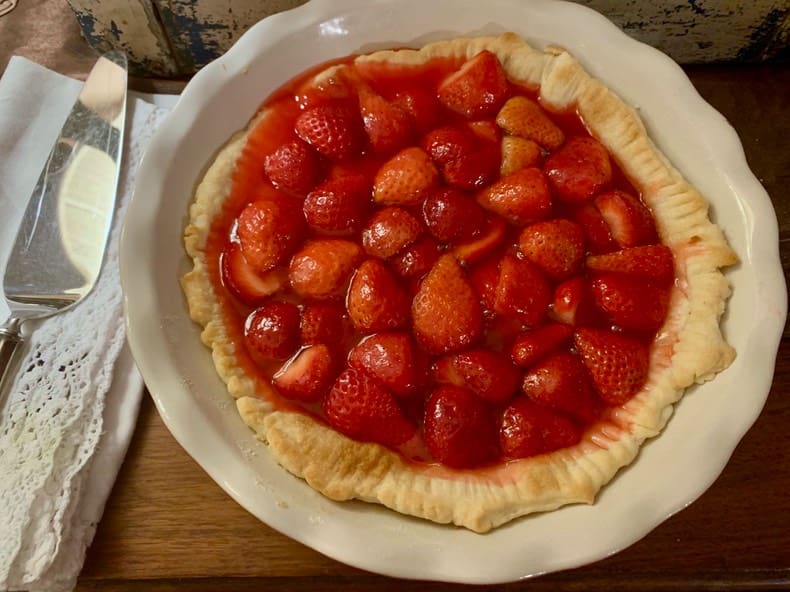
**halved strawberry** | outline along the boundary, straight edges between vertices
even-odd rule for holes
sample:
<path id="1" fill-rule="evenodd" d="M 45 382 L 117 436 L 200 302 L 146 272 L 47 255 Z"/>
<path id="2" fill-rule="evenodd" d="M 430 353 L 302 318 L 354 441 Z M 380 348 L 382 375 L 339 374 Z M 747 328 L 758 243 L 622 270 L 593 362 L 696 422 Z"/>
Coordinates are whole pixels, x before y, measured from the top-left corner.
<path id="1" fill-rule="evenodd" d="M 333 355 L 328 346 L 324 344 L 316 344 L 302 348 L 277 371 L 271 378 L 274 385 L 282 395 L 289 399 L 305 402 L 315 402 L 320 400 L 328 391 L 337 375 Z"/>
<path id="2" fill-rule="evenodd" d="M 230 243 L 220 257 L 220 266 L 222 283 L 234 296 L 247 305 L 254 306 L 258 304 L 267 297 L 281 289 L 288 281 L 287 271 L 281 267 L 276 267 L 260 275 L 246 260 L 238 244 Z"/>
<path id="3" fill-rule="evenodd" d="M 426 88 L 416 87 L 398 91 L 392 99 L 392 102 L 400 107 L 405 111 L 410 114 L 418 132 L 425 132 L 435 127 L 439 114 L 439 104 L 435 95 Z"/>
<path id="4" fill-rule="evenodd" d="M 304 220 L 294 200 L 286 198 L 277 200 L 261 200 L 253 202 L 244 208 L 238 217 L 236 231 L 241 249 L 247 262 L 260 273 L 270 270 L 282 262 L 296 249 L 304 234 Z"/>
<path id="5" fill-rule="evenodd" d="M 296 90 L 295 95 L 296 103 L 303 112 L 323 104 L 332 103 L 345 103 L 356 99 L 356 91 L 352 82 L 353 76 L 348 76 L 351 68 L 343 67 L 335 71 L 334 75 L 327 77 L 322 77 L 318 80 L 311 77 L 306 83 Z"/>
<path id="6" fill-rule="evenodd" d="M 246 319 L 244 327 L 244 339 L 246 347 L 256 361 L 265 360 L 284 360 L 291 356 L 296 350 L 299 345 L 299 326 L 300 320 L 298 307 L 292 303 L 277 301 L 265 303 L 250 313 Z"/>
<path id="7" fill-rule="evenodd" d="M 301 311 L 300 334 L 301 343 L 307 345 L 321 343 L 332 345 L 342 340 L 344 333 L 345 316 L 346 312 L 345 307 L 337 302 L 324 301 L 304 303 Z"/>
<path id="8" fill-rule="evenodd" d="M 500 272 L 494 299 L 494 311 L 498 314 L 519 319 L 527 326 L 537 326 L 546 316 L 552 296 L 551 286 L 547 277 L 540 269 L 529 261 L 520 259 L 512 254 L 506 254 L 499 264 Z"/>
<path id="9" fill-rule="evenodd" d="M 424 418 L 424 438 L 426 446 L 433 459 L 452 468 L 471 468 L 482 465 L 493 460 L 497 456 L 496 435 L 496 426 L 492 414 L 483 402 L 468 390 L 454 385 L 441 385 L 429 395 L 425 405 Z"/>
<path id="10" fill-rule="evenodd" d="M 439 174 L 429 155 L 419 147 L 413 146 L 401 151 L 381 166 L 374 179 L 373 197 L 375 202 L 382 204 L 397 205 L 412 205 L 420 202 L 438 184 Z"/>
<path id="11" fill-rule="evenodd" d="M 427 369 L 427 361 L 424 355 L 414 346 L 408 333 L 398 332 L 374 333 L 363 339 L 349 352 L 348 361 L 351 366 L 363 370 L 376 379 L 390 391 L 399 396 L 407 397 L 416 394 L 419 387 L 425 384 Z"/>
<path id="12" fill-rule="evenodd" d="M 499 174 L 501 158 L 500 144 L 495 142 L 481 141 L 474 150 L 444 164 L 441 168 L 441 174 L 446 184 L 454 188 L 464 190 L 472 190 L 481 188 L 495 180 Z"/>
<path id="13" fill-rule="evenodd" d="M 437 92 L 438 99 L 447 108 L 470 119 L 482 117 L 495 113 L 507 98 L 509 91 L 509 87 L 506 74 L 497 57 L 491 52 L 484 50 L 474 56 L 462 65 L 460 69 L 446 77 L 439 85 Z"/>
<path id="14" fill-rule="evenodd" d="M 295 140 L 282 145 L 264 159 L 264 169 L 269 179 L 275 187 L 296 195 L 304 196 L 320 182 L 323 174 L 320 160 L 317 154 L 306 144 L 300 140 Z"/>
<path id="15" fill-rule="evenodd" d="M 577 349 L 592 378 L 595 389 L 603 401 L 612 406 L 618 406 L 628 401 L 640 390 L 646 381 L 649 367 L 649 353 L 647 345 L 641 341 L 613 331 L 590 328 L 578 328 L 574 335 L 574 341 Z"/>
<path id="16" fill-rule="evenodd" d="M 583 325 L 592 323 L 597 317 L 594 302 L 589 287 L 588 281 L 584 277 L 575 276 L 556 285 L 554 289 L 550 315 L 554 319 L 562 323 L 570 325 Z"/>
<path id="17" fill-rule="evenodd" d="M 411 308 L 414 332 L 417 339 L 430 353 L 439 354 L 461 350 L 473 344 L 481 335 L 483 326 L 482 313 L 477 295 L 460 265 L 452 254 L 442 255 L 422 282 L 413 300 Z"/>
<path id="18" fill-rule="evenodd" d="M 599 272 L 617 273 L 653 281 L 663 285 L 670 283 L 674 280 L 674 261 L 673 254 L 670 248 L 661 244 L 654 244 L 628 248 L 605 254 L 591 255 L 586 258 L 586 265 L 588 269 Z"/>
<path id="19" fill-rule="evenodd" d="M 502 133 L 500 128 L 493 119 L 482 119 L 468 122 L 467 127 L 476 137 L 476 138 L 484 143 L 494 144 L 499 145 L 502 137 Z"/>
<path id="20" fill-rule="evenodd" d="M 653 216 L 649 209 L 636 197 L 626 192 L 619 190 L 614 190 L 598 195 L 595 199 L 595 205 L 608 225 L 612 236 L 620 247 L 630 247 L 657 242 L 658 238 Z"/>
<path id="21" fill-rule="evenodd" d="M 431 193 L 424 201 L 422 209 L 423 219 L 428 230 L 438 241 L 454 243 L 460 240 L 470 239 L 482 230 L 485 220 L 485 214 L 481 207 L 471 198 L 458 190 L 449 188 L 441 188 Z"/>
<path id="22" fill-rule="evenodd" d="M 577 224 L 564 218 L 556 218 L 550 220 L 540 221 L 525 227 L 519 235 L 519 250 L 528 259 L 537 265 L 556 280 L 565 279 L 580 270 L 585 253 L 585 239 L 583 229 Z"/>
<path id="23" fill-rule="evenodd" d="M 375 442 L 387 446 L 396 446 L 409 440 L 416 433 L 416 428 L 403 413 L 393 395 L 366 373 L 354 368 L 347 368 L 337 378 L 323 401 L 322 407 L 326 418 L 331 426 L 347 436 L 358 440 Z"/>
<path id="24" fill-rule="evenodd" d="M 670 292 L 667 287 L 657 285 L 642 278 L 635 278 L 620 274 L 602 274 L 591 281 L 591 292 L 598 307 L 603 310 L 611 322 L 624 329 L 639 330 L 654 330 L 659 328 L 665 320 L 669 302 Z"/>
<path id="25" fill-rule="evenodd" d="M 420 144 L 422 148 L 433 160 L 439 168 L 453 161 L 473 153 L 477 147 L 477 142 L 472 132 L 467 128 L 451 126 L 443 126 L 429 131 L 423 138 Z"/>
<path id="26" fill-rule="evenodd" d="M 573 333 L 573 329 L 569 324 L 550 322 L 534 329 L 519 334 L 513 342 L 511 350 L 511 357 L 516 364 L 526 368 L 531 366 L 543 358 L 548 354 L 559 348 L 569 341 Z"/>
<path id="27" fill-rule="evenodd" d="M 611 183 L 612 175 L 612 169 L 608 151 L 600 142 L 589 136 L 575 136 L 568 139 L 564 145 L 548 157 L 544 165 L 544 170 L 554 191 L 559 199 L 572 203 L 585 203 L 592 199 L 594 195 Z"/>
<path id="28" fill-rule="evenodd" d="M 327 179 L 307 195 L 303 203 L 303 212 L 308 224 L 315 229 L 331 233 L 347 234 L 358 230 L 364 222 L 371 203 L 371 183 L 361 174 L 347 174 Z"/>
<path id="29" fill-rule="evenodd" d="M 423 226 L 417 218 L 403 208 L 392 206 L 377 210 L 369 219 L 362 232 L 362 246 L 369 255 L 386 259 L 398 253 L 418 239 L 423 231 Z"/>
<path id="30" fill-rule="evenodd" d="M 562 145 L 565 139 L 564 133 L 549 117 L 537 103 L 523 96 L 514 96 L 507 100 L 497 114 L 496 123 L 508 134 L 532 140 L 547 150 L 554 151 Z"/>
<path id="31" fill-rule="evenodd" d="M 469 240 L 457 243 L 452 248 L 453 255 L 460 261 L 466 265 L 471 265 L 482 260 L 495 251 L 503 242 L 507 234 L 507 225 L 503 218 L 496 215 L 489 215 L 485 220 L 482 230 L 476 235 Z"/>
<path id="32" fill-rule="evenodd" d="M 356 243 L 342 239 L 318 239 L 305 243 L 301 250 L 292 257 L 289 268 L 289 276 L 291 285 L 294 291 L 301 296 L 322 299 L 340 296 L 343 292 L 349 278 L 364 257 L 364 252 Z"/>
<path id="33" fill-rule="evenodd" d="M 395 276 L 383 262 L 377 259 L 368 259 L 361 264 L 352 278 L 347 297 L 347 307 L 350 319 L 357 330 L 365 333 L 392 330 L 402 327 L 409 318 L 409 300 L 408 295 Z"/>
<path id="34" fill-rule="evenodd" d="M 534 403 L 525 395 L 514 400 L 504 411 L 499 428 L 499 436 L 500 446 L 505 457 L 509 459 L 525 458 L 550 452 L 577 444 L 581 439 L 582 433 L 572 420 L 558 413 Z"/>
<path id="35" fill-rule="evenodd" d="M 303 140 L 321 154 L 333 160 L 343 160 L 351 158 L 359 154 L 363 147 L 365 134 L 358 109 L 348 102 L 332 102 L 318 105 L 303 112 L 297 117 L 295 124 L 295 132 Z"/>
<path id="36" fill-rule="evenodd" d="M 585 425 L 597 420 L 600 410 L 600 405 L 593 391 L 590 377 L 584 364 L 578 356 L 566 351 L 557 351 L 530 368 L 523 377 L 522 390 L 531 399 L 537 403 L 574 418 Z"/>
<path id="37" fill-rule="evenodd" d="M 439 246 L 433 238 L 426 234 L 394 256 L 389 259 L 390 266 L 399 276 L 405 279 L 418 279 L 428 273 L 440 256 Z"/>
<path id="38" fill-rule="evenodd" d="M 539 166 L 541 157 L 541 150 L 538 144 L 531 140 L 515 136 L 504 136 L 501 141 L 501 155 L 500 176 L 506 176 L 520 169 Z"/>
<path id="39" fill-rule="evenodd" d="M 587 203 L 574 209 L 572 213 L 573 218 L 584 230 L 588 247 L 592 253 L 606 253 L 614 250 L 618 248 L 617 244 L 612 237 L 609 226 L 593 203 Z"/>
<path id="40" fill-rule="evenodd" d="M 486 312 L 493 311 L 496 294 L 496 290 L 499 279 L 499 266 L 500 258 L 495 256 L 483 261 L 473 267 L 470 273 L 470 279 L 479 297 L 481 304 Z"/>
<path id="41" fill-rule="evenodd" d="M 500 404 L 507 401 L 515 395 L 518 388 L 519 372 L 507 356 L 483 349 L 473 349 L 441 358 L 434 364 L 434 378 L 441 383 L 447 383 L 466 388 L 485 401 L 494 404 Z"/>
<path id="42" fill-rule="evenodd" d="M 541 170 L 535 167 L 522 169 L 501 178 L 484 189 L 477 193 L 477 201 L 483 207 L 503 217 L 514 225 L 520 226 L 546 218 L 550 215 L 552 206 L 551 194 L 545 177 Z"/>
<path id="43" fill-rule="evenodd" d="M 364 127 L 371 145 L 376 152 L 387 153 L 402 149 L 408 144 L 414 133 L 412 119 L 408 113 L 398 105 L 391 102 L 369 88 L 362 88 L 359 92 L 359 104 Z"/>

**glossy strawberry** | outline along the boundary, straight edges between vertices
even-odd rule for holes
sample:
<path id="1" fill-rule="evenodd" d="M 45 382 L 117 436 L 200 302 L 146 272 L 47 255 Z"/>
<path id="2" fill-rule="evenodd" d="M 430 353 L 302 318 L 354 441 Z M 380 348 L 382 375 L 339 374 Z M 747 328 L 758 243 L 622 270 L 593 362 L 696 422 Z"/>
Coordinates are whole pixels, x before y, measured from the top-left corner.
<path id="1" fill-rule="evenodd" d="M 247 262 L 256 270 L 261 273 L 265 272 L 284 262 L 289 255 L 297 248 L 304 235 L 304 220 L 295 202 L 287 198 L 276 200 L 261 200 L 253 202 L 244 208 L 238 217 L 236 231 L 241 249 Z"/>
<path id="2" fill-rule="evenodd" d="M 269 179 L 275 187 L 296 195 L 304 196 L 322 179 L 323 171 L 319 157 L 308 145 L 298 139 L 285 143 L 264 159 L 264 169 Z"/>
<path id="3" fill-rule="evenodd" d="M 423 202 L 422 211 L 423 219 L 428 230 L 436 239 L 442 242 L 454 243 L 460 240 L 470 239 L 482 230 L 485 220 L 485 214 L 481 207 L 471 198 L 458 190 L 447 188 L 442 188 L 431 193 Z"/>
<path id="4" fill-rule="evenodd" d="M 347 436 L 358 440 L 375 442 L 387 446 L 396 446 L 409 440 L 416 433 L 416 428 L 404 414 L 393 395 L 368 374 L 355 368 L 347 368 L 337 378 L 323 401 L 322 407 L 326 418 L 331 426 Z"/>
<path id="5" fill-rule="evenodd" d="M 584 325 L 594 323 L 598 316 L 588 282 L 583 276 L 576 276 L 557 284 L 554 288 L 550 316 L 557 321 L 570 325 Z"/>
<path id="6" fill-rule="evenodd" d="M 368 259 L 361 264 L 352 278 L 347 297 L 347 307 L 350 319 L 357 330 L 364 333 L 392 330 L 402 327 L 408 321 L 410 304 L 408 295 L 392 271 L 379 259 Z"/>
<path id="7" fill-rule="evenodd" d="M 506 132 L 511 135 L 521 137 L 535 142 L 548 151 L 554 151 L 564 143 L 565 136 L 561 129 L 553 122 L 542 108 L 535 102 L 523 96 L 514 96 L 507 100 L 497 114 L 496 123 Z"/>
<path id="8" fill-rule="evenodd" d="M 556 412 L 535 403 L 526 396 L 522 396 L 513 401 L 504 411 L 499 428 L 499 443 L 504 456 L 509 459 L 525 458 L 547 453 L 577 444 L 581 439 L 581 431 L 572 420 Z"/>
<path id="9" fill-rule="evenodd" d="M 425 132 L 435 127 L 438 120 L 440 107 L 436 96 L 426 88 L 415 87 L 398 91 L 393 98 L 392 102 L 397 105 L 411 116 L 415 127 L 418 132 Z"/>
<path id="10" fill-rule="evenodd" d="M 429 192 L 437 186 L 439 177 L 438 172 L 430 156 L 417 146 L 404 149 L 381 166 L 376 175 L 374 181 L 373 195 L 374 201 L 380 204 L 397 205 L 411 205 L 419 203 Z"/>
<path id="11" fill-rule="evenodd" d="M 439 85 L 437 92 L 438 99 L 446 108 L 470 119 L 482 117 L 494 114 L 509 96 L 509 88 L 506 75 L 496 55 L 484 49 L 462 65 L 460 69 L 446 77 Z"/>
<path id="12" fill-rule="evenodd" d="M 468 128 L 453 126 L 443 126 L 429 131 L 423 138 L 420 144 L 422 148 L 433 160 L 437 166 L 441 167 L 451 162 L 470 155 L 474 153 L 478 143 L 474 135 Z"/>
<path id="13" fill-rule="evenodd" d="M 519 170 L 496 181 L 477 194 L 477 201 L 483 207 L 501 216 L 513 224 L 520 226 L 546 218 L 550 215 L 552 206 L 551 194 L 545 177 L 539 168 L 526 168 Z"/>
<path id="14" fill-rule="evenodd" d="M 593 391 L 591 381 L 586 368 L 578 356 L 566 351 L 558 351 L 550 355 L 530 368 L 524 375 L 522 383 L 522 391 L 535 402 L 571 417 L 583 424 L 592 423 L 598 417 L 600 406 Z"/>
<path id="15" fill-rule="evenodd" d="M 423 347 L 431 353 L 440 354 L 461 350 L 471 345 L 480 337 L 483 327 L 482 313 L 478 298 L 463 269 L 452 255 L 446 254 L 441 256 L 422 282 L 413 300 L 411 309 L 414 334 Z"/>
<path id="16" fill-rule="evenodd" d="M 482 261 L 470 269 L 470 280 L 480 300 L 482 306 L 486 313 L 493 311 L 495 302 L 497 285 L 499 280 L 499 267 L 500 257 L 491 257 Z"/>
<path id="17" fill-rule="evenodd" d="M 341 295 L 350 277 L 363 258 L 364 254 L 362 250 L 356 243 L 342 239 L 316 239 L 304 244 L 302 248 L 292 257 L 289 268 L 289 277 L 292 288 L 300 296 L 318 299 L 325 299 Z"/>
<path id="18" fill-rule="evenodd" d="M 557 218 L 534 223 L 523 229 L 519 236 L 519 250 L 527 258 L 556 280 L 565 279 L 580 270 L 585 254 L 585 239 L 583 230 L 578 224 L 563 218 Z"/>
<path id="19" fill-rule="evenodd" d="M 426 446 L 433 459 L 453 468 L 473 468 L 494 460 L 497 454 L 496 439 L 496 426 L 491 413 L 484 403 L 468 390 L 454 385 L 441 385 L 429 395 L 425 405 L 424 418 L 424 438 Z"/>
<path id="20" fill-rule="evenodd" d="M 434 378 L 441 383 L 447 383 L 466 388 L 484 401 L 494 404 L 500 404 L 506 402 L 516 394 L 519 384 L 520 373 L 507 356 L 483 349 L 474 349 L 447 356 L 438 360 L 434 367 Z"/>
<path id="21" fill-rule="evenodd" d="M 481 231 L 471 238 L 467 240 L 459 242 L 452 246 L 451 252 L 458 260 L 467 265 L 471 265 L 483 260 L 491 254 L 497 251 L 504 241 L 507 235 L 507 225 L 503 218 L 496 215 L 489 215 L 485 220 Z"/>
<path id="22" fill-rule="evenodd" d="M 295 121 L 295 132 L 302 140 L 313 147 L 316 151 L 332 160 L 344 160 L 349 159 L 359 154 L 363 147 L 365 135 L 358 109 L 345 101 L 320 104 L 301 113 Z"/>
<path id="23" fill-rule="evenodd" d="M 276 301 L 265 303 L 251 312 L 246 319 L 244 327 L 244 339 L 248 350 L 254 358 L 261 360 L 283 360 L 291 356 L 296 350 L 299 344 L 299 327 L 300 319 L 298 307 L 291 303 Z"/>
<path id="24" fill-rule="evenodd" d="M 568 139 L 564 145 L 546 159 L 544 166 L 544 170 L 549 181 L 558 198 L 564 201 L 577 204 L 588 202 L 600 191 L 607 187 L 611 183 L 612 175 L 612 168 L 607 150 L 600 142 L 588 136 L 575 136 Z"/>
<path id="25" fill-rule="evenodd" d="M 359 93 L 359 105 L 365 131 L 375 152 L 388 153 L 404 148 L 409 142 L 414 132 L 412 118 L 402 107 L 389 101 L 377 93 L 367 88 L 362 88 Z"/>
<path id="26" fill-rule="evenodd" d="M 609 405 L 618 406 L 628 401 L 641 389 L 647 378 L 649 363 L 649 348 L 641 341 L 612 331 L 590 328 L 578 328 L 574 335 L 574 342 L 578 351 L 592 378 L 593 384 L 600 398 Z"/>
<path id="27" fill-rule="evenodd" d="M 302 348 L 273 375 L 272 382 L 279 392 L 288 399 L 306 402 L 317 402 L 327 393 L 333 382 L 337 373 L 333 355 L 328 346 L 324 344 L 316 344 Z"/>
<path id="28" fill-rule="evenodd" d="M 358 174 L 347 174 L 328 179 L 308 194 L 303 203 L 303 212 L 308 224 L 315 229 L 329 233 L 342 234 L 348 234 L 360 228 L 363 224 L 370 207 L 372 190 L 370 182 L 363 176 Z"/>
<path id="29" fill-rule="evenodd" d="M 379 209 L 371 216 L 362 232 L 362 246 L 369 255 L 385 259 L 397 254 L 417 240 L 423 231 L 423 226 L 419 220 L 405 209 L 399 207 L 392 206 Z"/>
<path id="30" fill-rule="evenodd" d="M 350 366 L 364 371 L 377 380 L 390 391 L 399 396 L 408 397 L 417 393 L 419 388 L 425 384 L 427 372 L 427 361 L 422 353 L 414 345 L 408 333 L 400 332 L 374 333 L 359 342 L 349 353 L 348 359 Z"/>
<path id="31" fill-rule="evenodd" d="M 624 329 L 641 330 L 654 330 L 659 328 L 665 320 L 668 308 L 670 292 L 668 288 L 653 283 L 642 278 L 636 278 L 615 274 L 603 274 L 594 278 L 591 283 L 591 291 L 594 300 L 598 307 L 604 311 L 608 319 L 614 324 Z"/>
<path id="32" fill-rule="evenodd" d="M 406 247 L 398 254 L 390 258 L 389 262 L 392 269 L 401 277 L 405 279 L 419 279 L 429 272 L 440 256 L 439 246 L 433 238 L 426 234 L 410 245 Z"/>
<path id="33" fill-rule="evenodd" d="M 287 273 L 284 268 L 278 267 L 260 274 L 247 262 L 237 243 L 230 243 L 221 256 L 220 265 L 222 283 L 232 294 L 242 302 L 251 306 L 257 305 L 267 297 L 281 289 L 287 282 Z"/>
<path id="34" fill-rule="evenodd" d="M 441 167 L 441 173 L 445 183 L 449 186 L 457 189 L 470 191 L 481 188 L 497 179 L 501 164 L 501 152 L 499 143 L 483 141 L 477 144 L 473 151 L 448 162 Z"/>
<path id="35" fill-rule="evenodd" d="M 494 304 L 494 311 L 498 314 L 508 317 L 517 318 L 527 326 L 536 326 L 545 318 L 552 298 L 552 292 L 550 283 L 546 275 L 536 266 L 527 260 L 523 260 L 512 254 L 506 254 L 501 261 L 499 266 L 500 272 L 495 293 Z"/>
<path id="36" fill-rule="evenodd" d="M 502 132 L 500 128 L 493 119 L 482 119 L 468 122 L 467 127 L 473 134 L 476 138 L 484 143 L 495 145 L 499 145 L 502 138 Z"/>
<path id="37" fill-rule="evenodd" d="M 542 153 L 539 145 L 534 141 L 515 136 L 504 136 L 501 141 L 501 155 L 500 176 L 506 176 L 520 169 L 539 166 Z"/>
<path id="38" fill-rule="evenodd" d="M 593 203 L 588 203 L 574 209 L 572 216 L 574 220 L 583 228 L 590 252 L 595 254 L 606 253 L 617 249 L 618 247 L 611 234 L 609 226 Z"/>
<path id="39" fill-rule="evenodd" d="M 345 321 L 344 317 L 346 313 L 345 307 L 337 302 L 327 301 L 318 301 L 304 304 L 301 311 L 300 332 L 300 342 L 307 345 L 321 343 L 332 345 L 342 340 L 345 332 Z"/>
<path id="40" fill-rule="evenodd" d="M 591 255 L 586 258 L 586 268 L 598 272 L 607 272 L 621 274 L 636 278 L 646 279 L 662 285 L 670 284 L 674 278 L 674 258 L 670 248 L 660 244 L 656 244 L 628 248 L 605 254 Z"/>
<path id="41" fill-rule="evenodd" d="M 657 242 L 658 238 L 652 213 L 639 199 L 629 193 L 619 190 L 613 190 L 599 195 L 595 198 L 595 205 L 606 222 L 615 241 L 621 247 L 630 247 Z"/>
<path id="42" fill-rule="evenodd" d="M 550 322 L 533 329 L 519 334 L 514 341 L 511 348 L 511 358 L 519 366 L 528 368 L 552 352 L 567 344 L 573 335 L 573 329 L 569 324 Z"/>

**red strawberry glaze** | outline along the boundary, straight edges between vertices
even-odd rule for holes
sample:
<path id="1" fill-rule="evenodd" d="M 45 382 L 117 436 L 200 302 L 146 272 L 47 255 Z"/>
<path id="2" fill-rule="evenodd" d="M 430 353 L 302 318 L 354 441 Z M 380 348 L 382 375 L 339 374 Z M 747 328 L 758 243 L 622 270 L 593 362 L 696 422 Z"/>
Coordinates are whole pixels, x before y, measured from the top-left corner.
<path id="1" fill-rule="evenodd" d="M 294 123 L 305 108 L 336 101 L 357 106 L 355 92 L 364 85 L 389 101 L 398 101 L 403 92 L 419 92 L 424 107 L 414 127 L 422 132 L 444 126 L 466 127 L 469 123 L 460 115 L 431 102 L 431 95 L 424 89 L 436 89 L 444 78 L 457 70 L 464 62 L 459 59 L 436 59 L 422 66 L 403 66 L 367 60 L 353 64 L 353 56 L 318 66 L 296 77 L 274 92 L 260 107 L 266 112 L 251 131 L 234 170 L 230 192 L 212 226 L 205 250 L 207 261 L 230 339 L 235 343 L 244 343 L 245 320 L 254 308 L 237 299 L 224 285 L 220 269 L 220 256 L 230 242 L 237 242 L 234 230 L 237 216 L 246 205 L 255 200 L 301 200 L 298 196 L 281 192 L 273 186 L 264 172 L 264 158 L 284 144 L 295 140 Z M 440 253 L 455 252 L 472 286 L 475 268 L 507 257 L 521 257 L 518 251 L 518 237 L 523 228 L 488 211 L 488 229 L 491 216 L 505 228 L 502 239 L 488 240 L 484 229 L 463 245 L 445 243 L 440 245 Z M 432 460 L 423 440 L 422 404 L 439 383 L 430 378 L 424 394 L 396 400 L 417 431 L 408 441 L 393 448 L 420 470 L 447 478 L 457 472 Z M 257 361 L 241 347 L 236 352 L 237 364 L 258 383 L 259 390 L 276 408 L 310 414 L 320 421 L 326 421 L 320 402 L 304 403 L 288 399 L 271 386 L 271 378 L 283 365 L 282 361 Z M 608 447 L 632 427 L 627 408 L 605 408 L 595 423 L 580 426 L 583 431 L 581 441 L 566 450 L 573 456 Z M 485 296 L 480 297 L 485 319 L 484 336 L 474 336 L 470 348 L 488 347 L 507 357 L 519 332 L 530 328 L 513 319 L 500 318 L 485 305 Z M 336 162 L 320 157 L 329 179 L 349 173 L 362 174 L 373 184 L 377 170 L 394 155 L 377 151 L 368 144 L 355 159 Z M 668 323 L 658 332 L 641 332 L 636 335 L 651 351 L 651 370 L 668 366 L 675 337 L 673 323 Z M 339 361 L 337 375 L 349 365 L 346 359 L 350 350 L 367 335 L 355 331 L 347 315 L 342 332 L 330 346 L 334 359 Z M 547 115 L 562 130 L 566 137 L 589 136 L 583 122 L 573 109 L 559 114 L 543 107 Z M 505 483 L 514 478 L 508 467 L 513 461 L 505 462 L 499 457 L 489 464 L 472 468 L 471 474 Z M 332 65 L 353 69 L 351 75 L 341 75 L 316 89 L 309 83 L 315 75 Z M 617 189 L 639 197 L 639 193 L 613 161 L 612 180 L 606 189 Z M 548 218 L 567 218 L 573 220 L 577 205 L 554 199 Z M 303 308 L 307 304 L 287 286 L 269 299 L 294 303 Z M 540 103 L 537 90 L 510 83 L 510 95 L 522 95 Z M 511 398 L 495 404 L 487 403 L 494 418 L 500 417 L 504 409 L 521 392 L 514 392 Z M 336 238 L 333 234 L 306 226 L 304 240 Z M 403 284 L 412 298 L 419 289 L 421 278 L 410 278 Z M 402 206 L 418 220 L 422 220 L 422 202 Z M 396 255 L 389 259 L 382 256 L 381 261 L 394 272 L 398 271 Z M 682 278 L 677 276 L 670 298 L 678 297 L 683 285 Z M 364 245 L 361 231 L 341 238 Z M 368 218 L 386 206 L 371 201 Z M 442 357 L 420 350 L 431 365 Z M 593 273 L 584 269 L 576 275 L 592 282 Z M 342 307 L 346 301 L 339 296 L 328 301 Z M 478 189 L 465 192 L 472 201 Z M 411 332 L 410 319 L 402 331 Z M 563 345 L 565 349 L 574 354 L 573 346 Z M 294 356 L 301 352 L 302 344 L 293 351 Z M 420 146 L 420 136 L 414 139 L 414 145 Z M 280 267 L 287 272 L 288 260 Z M 551 316 L 547 314 L 544 322 L 550 322 Z"/>

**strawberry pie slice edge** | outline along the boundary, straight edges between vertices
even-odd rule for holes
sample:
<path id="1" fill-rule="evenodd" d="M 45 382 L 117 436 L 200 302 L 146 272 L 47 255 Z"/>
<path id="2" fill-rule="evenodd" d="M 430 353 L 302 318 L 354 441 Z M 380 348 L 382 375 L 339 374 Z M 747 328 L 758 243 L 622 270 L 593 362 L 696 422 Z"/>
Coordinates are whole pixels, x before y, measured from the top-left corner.
<path id="1" fill-rule="evenodd" d="M 267 397 L 269 386 L 251 377 L 237 361 L 236 344 L 226 324 L 205 257 L 212 221 L 221 214 L 236 162 L 241 156 L 249 133 L 268 113 L 262 111 L 222 149 L 198 186 L 185 233 L 185 247 L 195 266 L 181 280 L 192 318 L 203 327 L 201 339 L 212 351 L 214 363 L 246 424 L 265 442 L 278 463 L 328 497 L 337 500 L 357 499 L 380 503 L 399 512 L 442 523 L 451 523 L 482 533 L 520 516 L 554 509 L 570 503 L 593 503 L 599 490 L 636 457 L 642 442 L 660 433 L 687 387 L 710 379 L 730 365 L 735 353 L 722 337 L 720 322 L 731 287 L 720 269 L 738 262 L 719 228 L 708 218 L 708 204 L 651 142 L 637 114 L 602 83 L 592 78 L 572 56 L 557 46 L 537 51 L 513 33 L 494 37 L 465 38 L 433 43 L 418 50 L 382 51 L 356 58 L 358 63 L 366 61 L 418 65 L 437 58 L 471 58 L 485 49 L 496 55 L 510 79 L 539 90 L 540 104 L 558 112 L 576 110 L 591 135 L 602 143 L 652 211 L 662 243 L 674 254 L 676 281 L 671 293 L 667 317 L 651 346 L 647 381 L 638 393 L 586 431 L 580 443 L 545 454 L 471 470 L 453 469 L 444 465 L 412 463 L 386 446 L 350 439 L 305 413 L 277 408 Z"/>

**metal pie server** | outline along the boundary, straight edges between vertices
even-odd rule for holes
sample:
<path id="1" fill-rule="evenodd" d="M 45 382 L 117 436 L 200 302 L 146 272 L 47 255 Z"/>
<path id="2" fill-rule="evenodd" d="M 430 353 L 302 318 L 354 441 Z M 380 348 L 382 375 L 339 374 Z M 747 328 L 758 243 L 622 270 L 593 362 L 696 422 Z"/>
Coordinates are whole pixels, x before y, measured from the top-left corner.
<path id="1" fill-rule="evenodd" d="M 126 112 L 127 78 L 127 59 L 123 52 L 109 52 L 101 57 L 93 67 L 50 153 L 29 201 L 8 259 L 3 281 L 4 294 L 12 315 L 0 327 L 0 391 L 17 347 L 23 338 L 21 329 L 23 322 L 52 315 L 75 305 L 91 291 L 99 275 L 115 208 Z"/>

